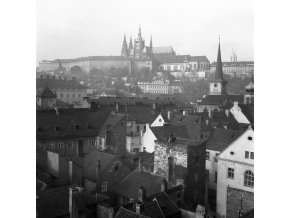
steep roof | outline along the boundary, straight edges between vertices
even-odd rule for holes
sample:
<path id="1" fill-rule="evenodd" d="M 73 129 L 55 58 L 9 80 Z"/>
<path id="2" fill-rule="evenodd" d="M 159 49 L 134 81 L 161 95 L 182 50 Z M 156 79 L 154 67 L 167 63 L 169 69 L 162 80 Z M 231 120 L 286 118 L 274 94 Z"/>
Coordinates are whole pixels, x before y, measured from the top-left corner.
<path id="1" fill-rule="evenodd" d="M 223 78 L 222 63 L 221 56 L 220 45 L 220 41 L 219 43 L 218 49 L 217 60 L 216 66 L 215 79 L 217 80 L 221 80 L 221 81 L 225 80 Z"/>
<path id="2" fill-rule="evenodd" d="M 36 88 L 39 89 L 43 89 L 46 87 L 48 87 L 52 89 L 58 88 L 75 89 L 84 89 L 88 88 L 82 85 L 78 82 L 76 80 L 72 80 L 56 79 L 38 78 L 36 80 Z"/>
<path id="3" fill-rule="evenodd" d="M 217 151 L 221 151 L 223 150 L 230 144 L 235 140 L 246 131 L 244 130 L 235 130 L 218 128 L 214 128 L 211 135 L 207 141 L 206 144 L 206 149 L 211 150 Z"/>
<path id="4" fill-rule="evenodd" d="M 233 102 L 238 101 L 240 103 L 242 103 L 244 99 L 244 96 L 242 95 L 207 95 L 203 98 L 202 98 L 200 103 L 198 104 L 201 105 L 222 105 L 225 101 L 226 98 Z"/>
<path id="5" fill-rule="evenodd" d="M 66 138 L 85 137 L 89 137 L 98 135 L 106 120 L 110 113 L 109 111 L 93 111 L 89 109 L 58 109 L 59 113 L 58 116 L 55 110 L 38 110 L 36 114 L 37 139 L 49 139 Z"/>
<path id="6" fill-rule="evenodd" d="M 132 172 L 126 177 L 115 187 L 114 191 L 124 196 L 135 199 L 138 199 L 138 191 L 140 186 L 143 186 L 146 190 L 147 195 L 150 195 L 155 194 L 161 192 L 161 183 L 164 178 L 160 176 L 155 175 L 148 172 L 142 171 L 140 171 L 137 169 Z"/>
<path id="7" fill-rule="evenodd" d="M 84 175 L 85 177 L 91 179 L 89 180 L 95 181 L 96 179 L 96 170 L 98 162 L 98 160 L 100 160 L 101 168 L 102 173 L 114 160 L 118 158 L 116 155 L 112 155 L 104 152 L 93 151 L 85 155 L 84 160 Z"/>
<path id="8" fill-rule="evenodd" d="M 106 135 L 106 131 L 108 128 L 116 126 L 116 125 L 126 117 L 126 115 L 122 114 L 110 114 L 107 118 L 102 128 L 99 133 L 100 136 L 104 136 Z M 126 124 L 127 123 L 123 124 L 126 125 Z"/>
<path id="9" fill-rule="evenodd" d="M 164 46 L 160 47 L 153 47 L 152 50 L 154 55 L 157 54 L 169 54 L 174 53 L 174 51 L 172 47 L 173 46 Z"/>
<path id="10" fill-rule="evenodd" d="M 169 197 L 166 192 L 160 192 L 155 198 L 159 205 L 165 217 L 172 217 L 177 214 L 181 213 L 180 209 L 177 206 Z"/>
<path id="11" fill-rule="evenodd" d="M 122 206 L 121 206 L 116 214 L 115 218 L 151 218 L 143 215 L 139 215 L 132 211 L 128 209 L 126 209 Z"/>
<path id="12" fill-rule="evenodd" d="M 38 199 L 37 198 L 37 203 L 38 217 L 41 218 L 50 218 L 61 217 L 69 214 L 69 187 L 66 186 L 64 187 L 48 189 L 44 191 L 37 193 Z M 95 205 L 99 202 L 107 199 L 107 197 L 98 194 L 97 197 L 86 192 L 82 190 L 79 196 L 80 203 L 79 204 L 79 209 L 84 209 L 84 207 L 88 206 Z"/>
<path id="13" fill-rule="evenodd" d="M 40 95 L 40 97 L 45 98 L 56 98 L 57 97 L 55 93 L 54 93 L 46 86 Z"/>
<path id="14" fill-rule="evenodd" d="M 207 57 L 205 56 L 190 56 L 190 57 L 189 61 L 194 62 L 208 62 L 209 64 L 209 61 Z"/>
<path id="15" fill-rule="evenodd" d="M 254 105 L 250 105 L 241 104 L 237 105 L 241 108 L 242 112 L 246 117 L 251 124 L 254 124 Z"/>

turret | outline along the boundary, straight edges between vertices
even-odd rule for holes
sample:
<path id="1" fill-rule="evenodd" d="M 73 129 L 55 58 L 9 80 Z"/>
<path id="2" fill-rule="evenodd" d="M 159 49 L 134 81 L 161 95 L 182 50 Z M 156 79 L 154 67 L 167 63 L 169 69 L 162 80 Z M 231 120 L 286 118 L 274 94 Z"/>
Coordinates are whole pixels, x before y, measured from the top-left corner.
<path id="1" fill-rule="evenodd" d="M 126 57 L 127 57 L 128 52 L 127 48 L 126 35 L 124 35 L 124 38 L 122 47 L 121 56 Z"/>

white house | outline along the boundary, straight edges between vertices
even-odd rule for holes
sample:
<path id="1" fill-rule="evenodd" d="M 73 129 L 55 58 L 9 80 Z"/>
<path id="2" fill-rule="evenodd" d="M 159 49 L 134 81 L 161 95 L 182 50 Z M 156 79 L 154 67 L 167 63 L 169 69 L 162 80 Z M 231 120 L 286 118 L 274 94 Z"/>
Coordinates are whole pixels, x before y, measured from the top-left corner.
<path id="1" fill-rule="evenodd" d="M 237 216 L 237 212 L 240 208 L 241 202 L 242 200 L 243 208 L 243 212 L 246 212 L 250 210 L 254 207 L 254 132 L 250 125 L 249 128 L 239 137 L 235 140 L 225 149 L 218 155 L 218 165 L 217 188 L 217 200 L 216 198 L 217 205 L 216 207 L 217 217 L 230 217 Z"/>

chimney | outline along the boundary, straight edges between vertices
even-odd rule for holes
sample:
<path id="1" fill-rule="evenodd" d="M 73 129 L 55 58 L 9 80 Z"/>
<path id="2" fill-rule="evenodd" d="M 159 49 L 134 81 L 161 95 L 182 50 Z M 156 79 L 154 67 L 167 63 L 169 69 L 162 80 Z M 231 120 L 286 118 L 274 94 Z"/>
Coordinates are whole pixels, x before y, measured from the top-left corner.
<path id="1" fill-rule="evenodd" d="M 163 179 L 161 183 L 161 192 L 166 192 L 168 187 L 168 183 L 166 179 Z"/>
<path id="2" fill-rule="evenodd" d="M 96 189 L 97 193 L 99 191 L 100 193 L 101 189 L 101 185 L 102 181 L 101 174 L 101 162 L 102 161 L 98 160 L 96 170 Z"/>
<path id="3" fill-rule="evenodd" d="M 138 191 L 138 201 L 144 203 L 144 202 L 146 199 L 146 189 L 142 186 L 141 185 Z"/>
<path id="4" fill-rule="evenodd" d="M 69 182 L 72 186 L 73 182 L 73 162 L 71 159 L 69 162 Z"/>
<path id="5" fill-rule="evenodd" d="M 208 112 L 208 116 L 211 120 L 212 118 L 212 113 L 213 113 L 210 109 Z"/>
<path id="6" fill-rule="evenodd" d="M 172 111 L 168 111 L 167 116 L 168 120 L 170 121 L 172 118 Z"/>
<path id="7" fill-rule="evenodd" d="M 59 116 L 59 112 L 57 107 L 56 109 L 55 107 L 56 115 Z"/>
<path id="8" fill-rule="evenodd" d="M 238 106 L 238 102 L 236 100 L 234 103 L 234 106 Z"/>
<path id="9" fill-rule="evenodd" d="M 119 111 L 119 103 L 117 101 L 115 107 L 116 113 L 120 112 Z"/>
<path id="10" fill-rule="evenodd" d="M 141 213 L 144 209 L 144 204 L 138 203 L 136 203 L 136 213 L 137 215 L 141 215 Z"/>
<path id="11" fill-rule="evenodd" d="M 138 161 L 138 169 L 140 173 L 142 170 L 141 155 Z"/>
<path id="12" fill-rule="evenodd" d="M 227 108 L 225 111 L 226 116 L 229 117 L 229 110 Z"/>
<path id="13" fill-rule="evenodd" d="M 69 208 L 70 218 L 78 218 L 78 197 L 79 189 L 74 187 L 70 188 L 69 189 Z"/>
<path id="14" fill-rule="evenodd" d="M 153 110 L 156 110 L 156 104 L 157 103 L 153 102 L 152 107 Z"/>
<path id="15" fill-rule="evenodd" d="M 209 121 L 210 120 L 206 119 L 206 125 L 209 126 Z"/>
<path id="16" fill-rule="evenodd" d="M 168 177 L 167 181 L 170 183 L 174 182 L 173 181 L 174 175 L 174 158 L 171 156 L 169 156 L 168 159 Z"/>
<path id="17" fill-rule="evenodd" d="M 187 111 L 183 110 L 183 116 L 184 116 L 188 114 Z"/>

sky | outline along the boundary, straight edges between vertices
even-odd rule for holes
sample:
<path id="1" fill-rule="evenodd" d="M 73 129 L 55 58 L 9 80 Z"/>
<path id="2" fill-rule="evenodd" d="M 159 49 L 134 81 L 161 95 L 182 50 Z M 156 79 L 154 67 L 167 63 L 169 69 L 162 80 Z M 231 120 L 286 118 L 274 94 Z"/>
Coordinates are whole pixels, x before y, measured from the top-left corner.
<path id="1" fill-rule="evenodd" d="M 153 41 L 153 46 L 172 46 L 177 55 L 188 54 L 194 56 L 206 55 L 210 62 L 216 60 L 219 37 L 221 38 L 222 61 L 230 61 L 232 49 L 236 50 L 239 61 L 254 60 L 254 16 L 253 1 L 249 0 L 238 1 L 232 0 L 115 0 L 37 0 L 37 26 L 36 64 L 41 60 L 49 60 L 104 55 L 120 55 L 124 34 L 127 36 L 127 42 L 132 35 L 133 41 L 137 36 L 139 24 L 146 44 L 149 45 L 151 34 Z"/>

